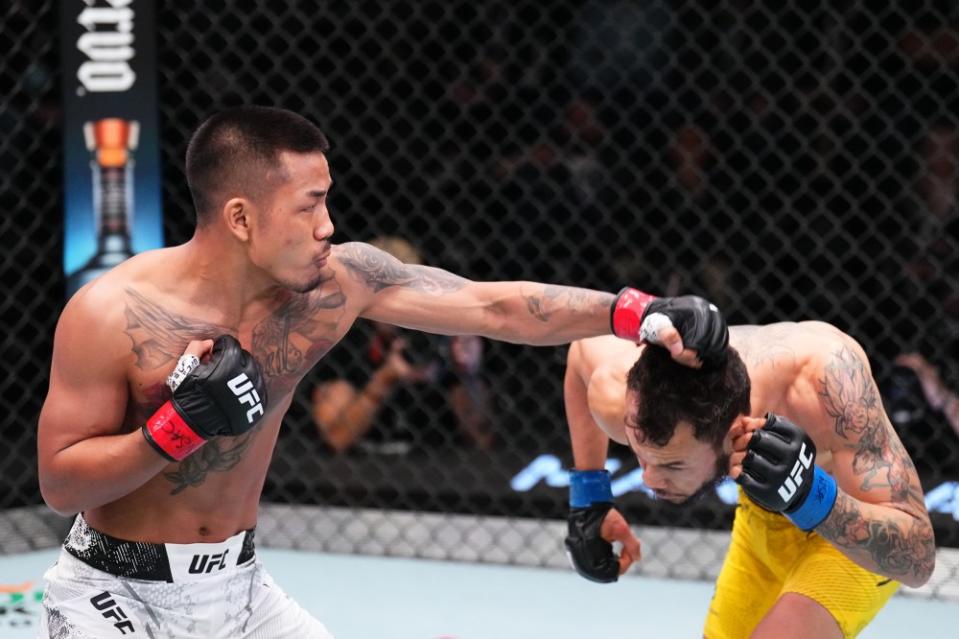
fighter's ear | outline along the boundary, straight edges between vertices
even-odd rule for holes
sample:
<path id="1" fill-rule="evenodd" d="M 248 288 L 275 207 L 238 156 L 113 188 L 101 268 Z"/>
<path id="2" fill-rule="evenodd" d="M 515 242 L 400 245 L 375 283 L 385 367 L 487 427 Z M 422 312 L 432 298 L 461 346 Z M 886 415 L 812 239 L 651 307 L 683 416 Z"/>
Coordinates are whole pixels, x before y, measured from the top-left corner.
<path id="1" fill-rule="evenodd" d="M 239 197 L 235 197 L 229 199 L 224 205 L 221 213 L 224 221 L 232 234 L 241 241 L 245 242 L 249 240 L 250 234 L 250 215 L 252 211 L 252 203 L 245 198 Z"/>
<path id="2" fill-rule="evenodd" d="M 746 415 L 738 415 L 733 421 L 723 440 L 723 450 L 725 454 L 729 454 L 735 450 L 735 442 L 749 431 Z"/>

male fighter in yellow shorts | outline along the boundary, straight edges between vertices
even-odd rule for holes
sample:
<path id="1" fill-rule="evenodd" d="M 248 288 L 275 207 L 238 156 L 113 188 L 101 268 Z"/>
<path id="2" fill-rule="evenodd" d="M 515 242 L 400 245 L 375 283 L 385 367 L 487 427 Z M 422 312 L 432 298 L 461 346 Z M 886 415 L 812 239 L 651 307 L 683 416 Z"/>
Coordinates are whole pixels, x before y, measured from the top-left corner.
<path id="1" fill-rule="evenodd" d="M 614 338 L 600 337 L 581 340 L 570 346 L 565 383 L 565 398 L 575 463 L 571 476 L 569 535 L 565 541 L 572 563 L 582 576 L 601 582 L 615 581 L 640 555 L 639 543 L 612 502 L 608 473 L 604 469 L 609 438 L 631 447 L 643 469 L 643 481 L 661 499 L 680 504 L 709 488 L 726 473 L 742 486 L 731 541 L 703 631 L 707 639 L 851 637 L 862 631 L 901 583 L 916 587 L 928 581 L 936 562 L 933 534 L 915 468 L 885 414 L 865 353 L 855 339 L 822 322 L 731 327 L 727 353 L 697 370 L 674 365 L 661 347 L 638 347 Z M 613 555 L 611 540 L 624 543 L 620 557 Z"/>

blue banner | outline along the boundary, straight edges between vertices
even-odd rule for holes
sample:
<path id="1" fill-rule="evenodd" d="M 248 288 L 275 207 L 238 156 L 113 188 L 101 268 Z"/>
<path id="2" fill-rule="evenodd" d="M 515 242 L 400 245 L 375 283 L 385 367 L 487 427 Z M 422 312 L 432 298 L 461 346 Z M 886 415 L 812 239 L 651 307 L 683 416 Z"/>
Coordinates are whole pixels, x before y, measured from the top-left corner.
<path id="1" fill-rule="evenodd" d="M 61 5 L 64 149 L 65 160 L 64 269 L 68 278 L 67 295 L 134 253 L 163 246 L 163 238 L 154 20 L 153 0 L 65 0 Z"/>

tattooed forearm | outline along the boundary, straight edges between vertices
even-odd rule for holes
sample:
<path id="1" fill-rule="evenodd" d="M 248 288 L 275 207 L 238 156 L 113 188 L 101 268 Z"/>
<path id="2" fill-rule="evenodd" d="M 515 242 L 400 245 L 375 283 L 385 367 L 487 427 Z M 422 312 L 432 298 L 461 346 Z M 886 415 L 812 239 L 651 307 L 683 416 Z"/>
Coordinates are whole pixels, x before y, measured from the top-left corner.
<path id="1" fill-rule="evenodd" d="M 608 311 L 614 298 L 611 294 L 571 287 L 547 285 L 537 294 L 523 295 L 529 313 L 542 322 L 548 322 L 553 314 L 560 310 L 579 312 L 595 310 Z"/>
<path id="2" fill-rule="evenodd" d="M 254 436 L 259 429 L 255 430 L 237 437 L 221 437 L 209 442 L 190 456 L 181 461 L 174 471 L 164 473 L 164 477 L 174 485 L 170 494 L 175 496 L 187 488 L 201 486 L 210 472 L 224 472 L 233 469 L 241 460 L 245 452 L 249 447 Z"/>
<path id="3" fill-rule="evenodd" d="M 143 370 L 151 370 L 176 361 L 191 340 L 205 338 L 212 338 L 224 333 L 232 332 L 228 328 L 210 323 L 196 320 L 170 312 L 129 287 L 126 291 L 126 306 L 125 310 L 127 325 L 125 332 L 133 342 L 133 350 L 137 358 L 136 366 Z"/>
<path id="4" fill-rule="evenodd" d="M 550 309 L 555 299 L 561 294 L 557 287 L 548 286 L 544 288 L 543 294 L 539 296 L 531 295 L 524 295 L 529 313 L 542 322 L 548 322 L 552 313 Z"/>
<path id="5" fill-rule="evenodd" d="M 405 264 L 385 252 L 363 243 L 342 244 L 339 258 L 353 278 L 363 283 L 376 292 L 391 287 L 403 287 L 433 294 L 441 294 L 459 290 L 469 284 L 469 280 L 440 269 L 425 266 Z"/>
<path id="6" fill-rule="evenodd" d="M 935 545 L 932 528 L 927 519 L 914 517 L 891 508 L 882 508 L 860 502 L 840 491 L 832 513 L 815 531 L 857 563 L 870 570 L 910 585 L 916 586 L 926 582 L 932 573 L 935 563 Z"/>

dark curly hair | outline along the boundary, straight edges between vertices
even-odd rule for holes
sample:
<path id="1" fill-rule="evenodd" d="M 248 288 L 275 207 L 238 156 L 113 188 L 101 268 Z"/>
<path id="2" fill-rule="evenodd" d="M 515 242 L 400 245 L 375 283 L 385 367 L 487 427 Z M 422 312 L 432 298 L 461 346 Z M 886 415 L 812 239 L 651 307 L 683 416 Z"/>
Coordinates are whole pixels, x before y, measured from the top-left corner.
<path id="1" fill-rule="evenodd" d="M 656 446 L 665 446 L 671 439 L 679 422 L 684 421 L 692 425 L 696 439 L 720 446 L 733 421 L 738 415 L 750 413 L 750 380 L 744 363 L 735 349 L 729 346 L 726 363 L 720 367 L 707 370 L 690 368 L 674 361 L 667 350 L 656 346 L 647 346 L 628 374 L 626 387 L 640 399 L 635 426 L 640 440 Z"/>

